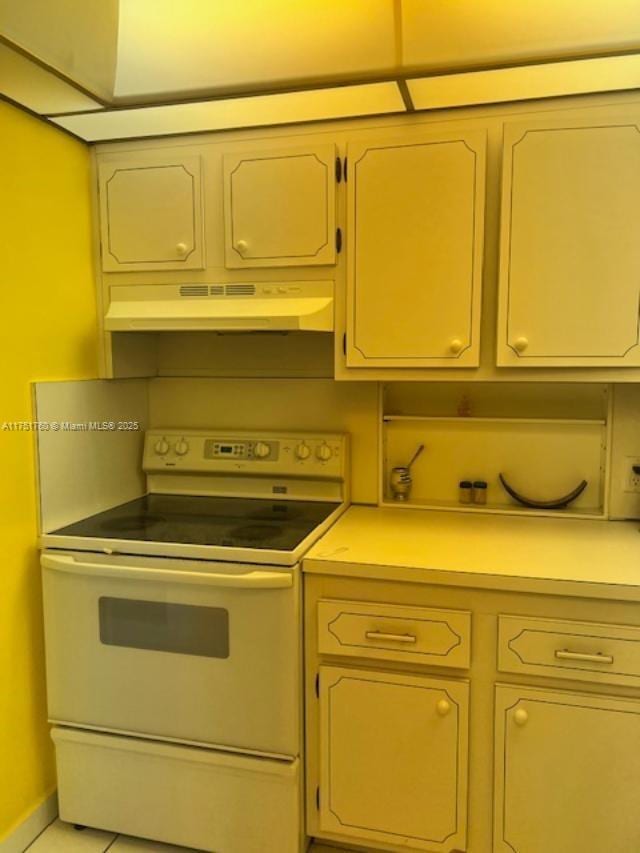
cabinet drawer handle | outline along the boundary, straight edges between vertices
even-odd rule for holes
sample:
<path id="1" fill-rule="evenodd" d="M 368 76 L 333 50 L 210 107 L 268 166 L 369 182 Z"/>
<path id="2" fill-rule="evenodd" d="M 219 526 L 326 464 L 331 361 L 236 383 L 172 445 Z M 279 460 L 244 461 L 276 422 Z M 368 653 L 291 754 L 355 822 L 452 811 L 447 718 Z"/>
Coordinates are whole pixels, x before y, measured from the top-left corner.
<path id="1" fill-rule="evenodd" d="M 365 634 L 366 639 L 373 640 L 384 640 L 392 642 L 411 644 L 416 643 L 417 639 L 415 635 L 409 634 L 398 634 L 375 631 L 367 631 Z"/>
<path id="2" fill-rule="evenodd" d="M 610 665 L 614 663 L 614 658 L 610 655 L 606 655 L 599 653 L 592 654 L 576 652 L 568 650 L 555 650 L 555 658 L 563 660 L 589 662 Z"/>
<path id="3" fill-rule="evenodd" d="M 189 248 L 187 244 L 183 242 L 179 242 L 176 246 L 176 251 L 178 255 L 182 257 L 186 255 L 188 251 L 188 247 Z"/>

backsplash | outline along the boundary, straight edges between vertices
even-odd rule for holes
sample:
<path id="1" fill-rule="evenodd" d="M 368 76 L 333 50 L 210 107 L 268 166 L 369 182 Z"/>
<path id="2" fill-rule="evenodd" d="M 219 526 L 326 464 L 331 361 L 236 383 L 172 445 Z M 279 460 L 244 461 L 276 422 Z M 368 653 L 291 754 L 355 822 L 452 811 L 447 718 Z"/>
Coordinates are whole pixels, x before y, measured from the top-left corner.
<path id="1" fill-rule="evenodd" d="M 378 388 L 376 383 L 338 383 L 330 379 L 176 379 L 160 378 L 149 381 L 151 427 L 255 429 L 348 432 L 351 438 L 352 480 L 352 500 L 359 503 L 375 503 L 377 499 L 377 469 L 378 447 L 377 410 Z"/>

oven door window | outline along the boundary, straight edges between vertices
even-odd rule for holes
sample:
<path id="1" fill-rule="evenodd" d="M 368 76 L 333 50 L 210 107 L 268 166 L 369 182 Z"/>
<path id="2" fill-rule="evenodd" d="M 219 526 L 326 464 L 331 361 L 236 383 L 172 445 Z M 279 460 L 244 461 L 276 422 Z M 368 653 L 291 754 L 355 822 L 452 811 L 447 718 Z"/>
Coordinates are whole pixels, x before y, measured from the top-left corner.
<path id="1" fill-rule="evenodd" d="M 217 658 L 229 658 L 229 612 L 223 608 L 108 597 L 99 597 L 99 610 L 100 639 L 103 644 L 115 646 Z"/>

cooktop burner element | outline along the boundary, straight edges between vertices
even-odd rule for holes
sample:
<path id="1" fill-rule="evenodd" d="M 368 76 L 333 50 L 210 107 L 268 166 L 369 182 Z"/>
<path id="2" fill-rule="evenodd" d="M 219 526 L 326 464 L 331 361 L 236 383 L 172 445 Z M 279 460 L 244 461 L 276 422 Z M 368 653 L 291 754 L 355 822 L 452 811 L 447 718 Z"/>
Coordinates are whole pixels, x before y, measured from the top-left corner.
<path id="1" fill-rule="evenodd" d="M 144 528 L 150 527 L 156 524 L 161 523 L 166 521 L 166 516 L 154 515 L 150 514 L 145 515 L 133 516 L 128 517 L 126 515 L 107 520 L 103 524 L 103 529 L 119 533 L 138 530 Z"/>
<path id="2" fill-rule="evenodd" d="M 230 536 L 234 539 L 242 539 L 254 542 L 273 538 L 281 534 L 281 528 L 273 526 L 263 525 L 245 525 L 234 529 L 230 532 Z"/>
<path id="3" fill-rule="evenodd" d="M 151 494 L 115 507 L 52 532 L 57 535 L 133 541 L 148 541 L 183 544 L 211 545 L 292 551 L 337 508 L 335 503 L 321 502 L 209 497 L 203 496 Z"/>

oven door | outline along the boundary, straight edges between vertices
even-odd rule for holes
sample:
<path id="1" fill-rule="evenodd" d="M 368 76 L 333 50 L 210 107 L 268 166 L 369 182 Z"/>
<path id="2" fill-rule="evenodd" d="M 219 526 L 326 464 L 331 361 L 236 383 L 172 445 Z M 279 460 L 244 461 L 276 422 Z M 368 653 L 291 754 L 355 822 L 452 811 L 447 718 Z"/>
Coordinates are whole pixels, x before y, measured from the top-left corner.
<path id="1" fill-rule="evenodd" d="M 214 562 L 46 552 L 42 556 L 49 715 L 51 722 L 285 757 L 299 754 L 301 661 L 300 578 L 298 569 Z"/>

